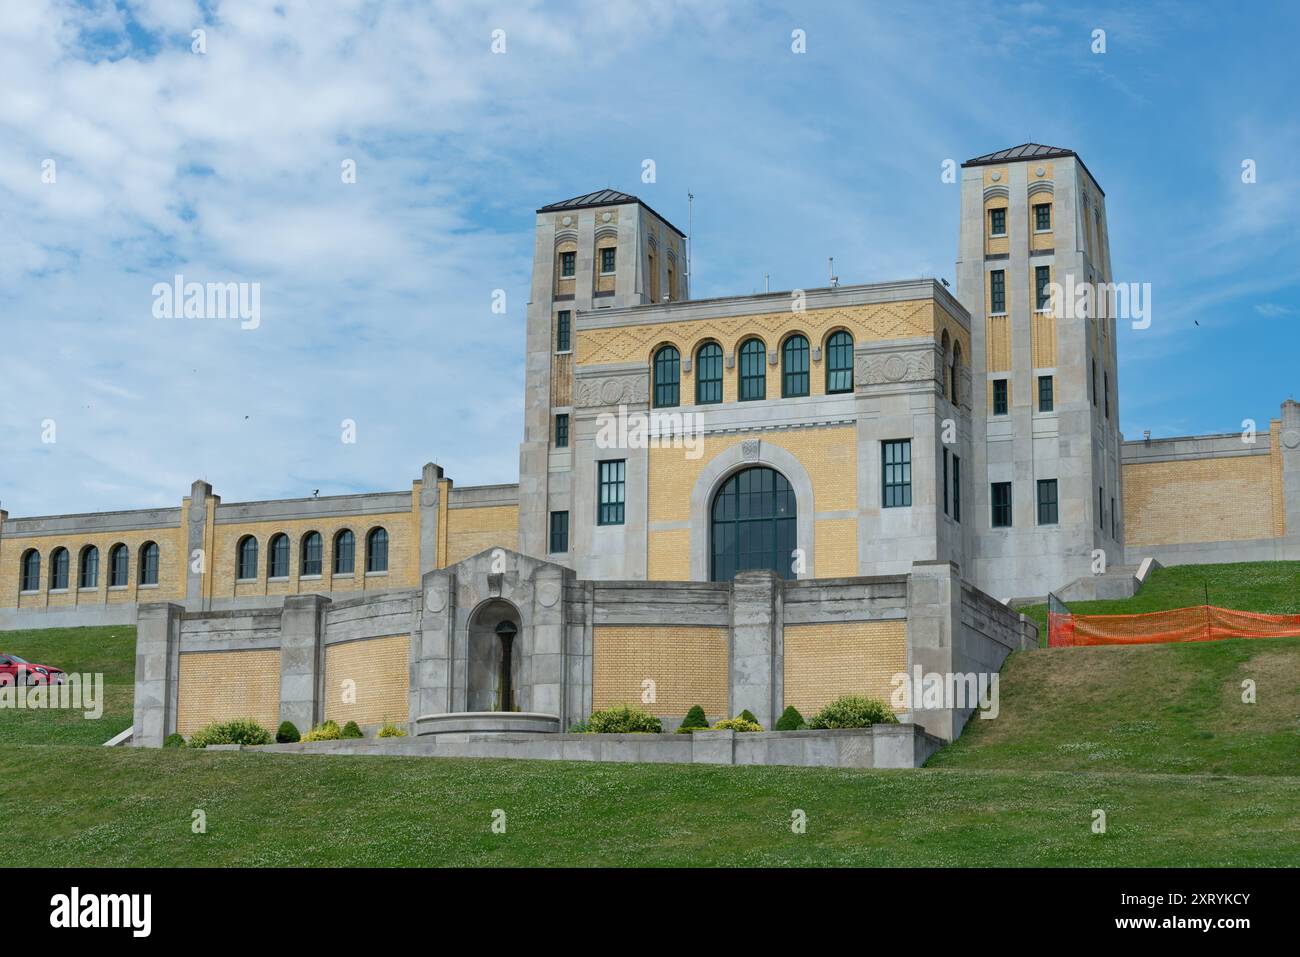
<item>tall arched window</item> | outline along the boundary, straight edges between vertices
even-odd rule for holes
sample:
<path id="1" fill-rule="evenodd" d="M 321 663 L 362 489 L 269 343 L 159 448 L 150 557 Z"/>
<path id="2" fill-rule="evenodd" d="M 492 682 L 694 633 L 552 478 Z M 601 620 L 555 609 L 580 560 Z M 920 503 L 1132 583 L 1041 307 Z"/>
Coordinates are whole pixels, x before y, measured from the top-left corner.
<path id="1" fill-rule="evenodd" d="M 345 529 L 337 534 L 334 541 L 334 549 L 333 570 L 335 575 L 353 575 L 355 565 L 355 539 L 352 531 Z"/>
<path id="2" fill-rule="evenodd" d="M 268 578 L 287 578 L 290 573 L 290 544 L 287 534 L 280 533 L 272 537 L 268 545 Z"/>
<path id="3" fill-rule="evenodd" d="M 238 564 L 237 579 L 242 580 L 256 580 L 258 576 L 258 542 L 254 536 L 246 536 L 238 543 Z"/>
<path id="4" fill-rule="evenodd" d="M 386 572 L 388 568 L 388 534 L 384 528 L 380 527 L 371 530 L 368 534 L 366 542 L 366 569 L 367 573 L 376 572 Z"/>
<path id="5" fill-rule="evenodd" d="M 323 568 L 323 540 L 319 532 L 311 531 L 303 538 L 301 546 L 301 576 L 318 576 L 322 574 Z"/>
<path id="6" fill-rule="evenodd" d="M 807 338 L 800 334 L 795 334 L 786 339 L 782 349 L 782 397 L 808 396 L 810 391 L 809 356 L 809 344 Z"/>
<path id="7" fill-rule="evenodd" d="M 760 339 L 750 339 L 742 344 L 740 351 L 740 380 L 739 397 L 741 401 L 760 400 L 765 398 L 766 373 L 766 358 L 765 345 Z"/>
<path id="8" fill-rule="evenodd" d="M 21 562 L 20 590 L 26 592 L 34 592 L 40 590 L 40 553 L 33 548 L 24 553 Z"/>
<path id="9" fill-rule="evenodd" d="M 80 554 L 79 569 L 79 588 L 97 588 L 98 578 L 99 553 L 96 546 L 86 546 Z"/>
<path id="10" fill-rule="evenodd" d="M 711 511 L 711 581 L 730 581 L 739 570 L 768 569 L 785 579 L 793 578 L 794 552 L 796 545 L 796 503 L 794 493 L 787 479 L 771 468 L 756 466 L 741 470 L 726 481 L 715 496 Z"/>
<path id="11" fill-rule="evenodd" d="M 723 353 L 720 345 L 715 342 L 707 342 L 697 350 L 695 372 L 696 376 L 695 399 L 696 404 L 711 404 L 723 402 Z"/>
<path id="12" fill-rule="evenodd" d="M 940 391 L 945 398 L 949 398 L 949 378 L 947 372 L 950 360 L 950 338 L 946 328 L 941 336 L 939 369 Z"/>
<path id="13" fill-rule="evenodd" d="M 655 353 L 653 364 L 653 406 L 658 407 L 674 407 L 679 405 L 680 379 L 680 353 L 674 346 L 664 346 Z"/>
<path id="14" fill-rule="evenodd" d="M 158 585 L 159 571 L 159 546 L 154 542 L 150 541 L 141 546 L 139 554 L 139 566 L 138 583 L 142 586 Z"/>
<path id="15" fill-rule="evenodd" d="M 125 587 L 129 581 L 129 553 L 126 545 L 118 543 L 112 547 L 109 554 L 109 587 Z"/>
<path id="16" fill-rule="evenodd" d="M 52 553 L 50 563 L 50 590 L 66 590 L 69 586 L 69 574 L 70 556 L 67 549 L 60 547 Z"/>
<path id="17" fill-rule="evenodd" d="M 827 341 L 826 354 L 826 392 L 830 394 L 852 392 L 854 387 L 853 378 L 853 363 L 854 345 L 852 335 L 846 331 L 840 330 L 831 335 Z"/>
<path id="18" fill-rule="evenodd" d="M 960 377 L 961 359 L 961 346 L 959 342 L 954 342 L 950 372 L 950 394 L 951 402 L 955 405 L 959 405 L 959 392 L 958 385 Z"/>

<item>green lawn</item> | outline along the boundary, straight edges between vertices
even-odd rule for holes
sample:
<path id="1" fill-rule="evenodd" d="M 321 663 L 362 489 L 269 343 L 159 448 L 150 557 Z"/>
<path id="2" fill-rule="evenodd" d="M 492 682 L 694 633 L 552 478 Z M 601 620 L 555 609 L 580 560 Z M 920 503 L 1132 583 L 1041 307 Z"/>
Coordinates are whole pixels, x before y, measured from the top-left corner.
<path id="1" fill-rule="evenodd" d="M 1120 600 L 1069 602 L 1070 611 L 1079 614 L 1136 614 L 1204 604 L 1208 588 L 1209 603 L 1220 607 L 1265 613 L 1292 614 L 1300 613 L 1300 562 L 1253 562 L 1251 563 L 1190 565 L 1156 569 L 1133 598 Z M 1047 631 L 1047 604 L 1039 604 L 1020 608 L 1021 612 L 1036 621 L 1045 646 Z"/>
<path id="2" fill-rule="evenodd" d="M 132 725 L 134 662 L 136 631 L 133 625 L 14 631 L 0 631 L 0 652 L 12 653 L 31 661 L 57 666 L 71 673 L 104 674 L 104 712 L 99 719 L 86 719 L 81 711 L 51 710 L 34 711 L 18 710 L 0 710 L 0 744 L 29 743 L 100 745 Z"/>
<path id="3" fill-rule="evenodd" d="M 110 707 L 100 722 L 57 712 L 0 711 L 0 820 L 23 824 L 22 864 L 236 866 L 342 865 L 505 866 L 649 865 L 1287 866 L 1300 858 L 1300 638 L 1155 646 L 1074 648 L 1015 653 L 1003 668 L 1000 718 L 972 721 L 964 735 L 918 772 L 287 755 L 97 747 L 130 723 L 134 629 L 121 627 L 0 633 L 0 649 L 74 670 L 105 673 Z M 1250 565 L 1237 592 L 1280 603 L 1279 583 L 1298 572 L 1294 563 L 1280 568 Z M 1180 568 L 1159 572 L 1140 599 L 1188 604 Z M 1243 705 L 1240 684 L 1255 680 L 1258 703 Z M 492 810 L 506 811 L 506 834 L 491 832 Z M 791 813 L 807 813 L 807 833 L 791 833 Z M 1106 811 L 1107 833 L 1091 833 L 1095 809 Z M 206 812 L 207 834 L 191 833 L 195 810 Z"/>

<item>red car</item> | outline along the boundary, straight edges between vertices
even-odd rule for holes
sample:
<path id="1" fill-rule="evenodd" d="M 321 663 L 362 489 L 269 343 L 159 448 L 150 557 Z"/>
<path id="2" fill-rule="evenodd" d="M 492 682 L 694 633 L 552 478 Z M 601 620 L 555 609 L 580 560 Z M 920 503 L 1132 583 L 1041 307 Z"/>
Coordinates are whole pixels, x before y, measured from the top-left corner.
<path id="1" fill-rule="evenodd" d="M 57 667 L 29 662 L 17 655 L 0 653 L 0 686 L 63 684 L 66 680 L 66 673 Z"/>

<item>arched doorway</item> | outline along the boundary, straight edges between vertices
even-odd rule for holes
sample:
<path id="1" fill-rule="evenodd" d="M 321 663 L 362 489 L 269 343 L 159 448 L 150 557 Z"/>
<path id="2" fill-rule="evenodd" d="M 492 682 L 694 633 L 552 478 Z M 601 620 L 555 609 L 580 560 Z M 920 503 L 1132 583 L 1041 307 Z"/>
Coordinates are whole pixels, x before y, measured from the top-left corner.
<path id="1" fill-rule="evenodd" d="M 478 607 L 471 617 L 468 630 L 467 693 L 467 711 L 519 711 L 522 682 L 522 639 L 519 614 L 514 605 L 504 599 L 493 598 Z"/>
<path id="2" fill-rule="evenodd" d="M 786 580 L 794 578 L 794 554 L 797 538 L 797 513 L 795 493 L 786 477 L 774 469 L 764 466 L 752 466 L 733 473 L 718 489 L 710 509 L 710 581 L 730 581 L 738 571 L 767 568 Z"/>

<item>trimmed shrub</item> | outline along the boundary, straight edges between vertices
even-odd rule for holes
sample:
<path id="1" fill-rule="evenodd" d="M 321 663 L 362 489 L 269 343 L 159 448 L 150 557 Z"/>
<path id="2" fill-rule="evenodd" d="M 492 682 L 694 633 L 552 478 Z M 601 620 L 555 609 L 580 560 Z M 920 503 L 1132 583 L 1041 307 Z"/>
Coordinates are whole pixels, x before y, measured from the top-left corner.
<path id="1" fill-rule="evenodd" d="M 785 708 L 775 726 L 775 731 L 791 731 L 798 730 L 806 726 L 802 714 L 792 705 Z"/>
<path id="2" fill-rule="evenodd" d="M 407 736 L 407 732 L 403 729 L 390 722 L 383 725 L 377 734 L 378 738 L 390 738 L 403 737 Z"/>
<path id="3" fill-rule="evenodd" d="M 755 721 L 748 720 L 743 717 L 738 717 L 725 720 L 719 722 L 713 726 L 713 730 L 731 730 L 737 732 L 760 732 L 764 729 Z"/>
<path id="4" fill-rule="evenodd" d="M 186 742 L 184 737 L 178 733 L 172 733 L 167 736 L 163 743 L 163 748 L 181 748 L 186 746 Z"/>
<path id="5" fill-rule="evenodd" d="M 271 733 L 251 719 L 234 719 L 228 721 L 212 723 L 196 732 L 190 737 L 187 746 L 193 748 L 205 748 L 212 745 L 229 745 L 233 744 L 251 746 L 269 744 L 272 740 Z"/>
<path id="6" fill-rule="evenodd" d="M 679 727 L 679 731 L 683 730 L 688 731 L 692 729 L 703 728 L 708 728 L 708 723 L 707 718 L 703 709 L 698 705 L 694 705 L 688 711 Z"/>
<path id="7" fill-rule="evenodd" d="M 568 729 L 568 733 L 575 734 L 581 734 L 590 733 L 589 724 L 587 721 L 580 721 L 571 725 Z"/>
<path id="8" fill-rule="evenodd" d="M 588 730 L 592 733 L 662 733 L 662 723 L 659 719 L 642 710 L 634 708 L 624 704 L 611 707 L 602 711 L 593 712 L 588 722 Z"/>
<path id="9" fill-rule="evenodd" d="M 746 721 L 757 724 L 758 723 L 756 717 L 748 709 L 744 709 L 737 717 Z"/>
<path id="10" fill-rule="evenodd" d="M 877 723 L 898 723 L 896 716 L 886 703 L 878 699 L 850 695 L 838 698 L 827 705 L 813 717 L 809 723 L 811 729 L 831 729 L 864 728 Z"/>
<path id="11" fill-rule="evenodd" d="M 335 721 L 331 720 L 326 720 L 321 724 L 312 729 L 306 734 L 302 736 L 302 742 L 308 742 L 330 740 L 336 740 L 340 739 L 341 735 L 339 727 Z"/>
<path id="12" fill-rule="evenodd" d="M 295 743 L 301 740 L 300 733 L 296 726 L 290 721 L 283 721 L 279 727 L 276 734 L 275 739 L 277 743 Z"/>
<path id="13" fill-rule="evenodd" d="M 350 739 L 363 738 L 364 734 L 355 721 L 348 721 L 341 730 L 340 737 L 344 739 Z"/>

